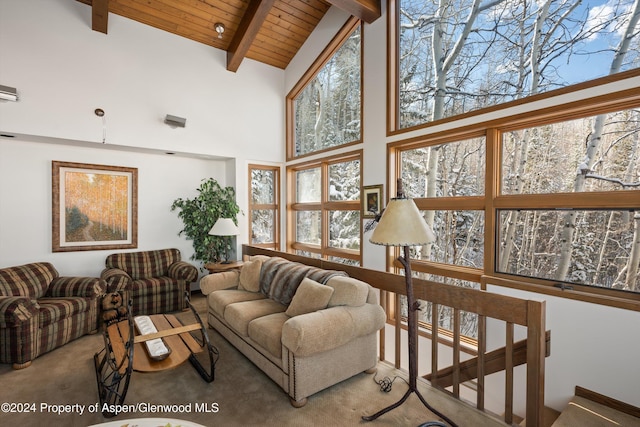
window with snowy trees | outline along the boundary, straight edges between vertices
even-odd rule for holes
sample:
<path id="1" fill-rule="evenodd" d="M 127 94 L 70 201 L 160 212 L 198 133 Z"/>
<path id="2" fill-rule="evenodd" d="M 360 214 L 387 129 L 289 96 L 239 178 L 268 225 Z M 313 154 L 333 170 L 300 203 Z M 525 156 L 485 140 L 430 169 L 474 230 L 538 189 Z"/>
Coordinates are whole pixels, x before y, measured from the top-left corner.
<path id="1" fill-rule="evenodd" d="M 297 254 L 313 257 L 321 257 L 328 260 L 353 265 L 360 265 L 361 259 L 360 236 L 360 200 L 362 152 L 358 151 L 289 167 L 288 172 L 288 179 L 293 189 L 292 199 L 294 202 L 290 204 L 288 224 L 294 235 L 288 247 Z"/>
<path id="2" fill-rule="evenodd" d="M 360 22 L 352 17 L 345 25 L 300 81 L 287 96 L 287 155 L 290 159 L 350 144 L 359 143 L 361 139 L 361 58 L 362 40 Z"/>
<path id="3" fill-rule="evenodd" d="M 280 172 L 280 168 L 276 166 L 254 165 L 249 165 L 250 185 L 249 210 L 251 244 L 257 246 L 263 247 L 276 250 L 280 250 L 279 228 L 280 218 L 279 212 L 280 200 L 279 192 L 280 184 L 279 176 Z"/>
<path id="4" fill-rule="evenodd" d="M 610 93 L 569 105 L 559 105 L 522 115 L 507 116 L 499 120 L 389 144 L 391 177 L 402 177 L 405 191 L 414 201 L 435 233 L 437 239 L 430 244 L 411 248 L 412 267 L 417 277 L 460 286 L 480 288 L 487 284 L 497 284 L 625 308 L 636 308 L 640 300 L 640 88 Z M 460 313 L 462 329 L 466 337 L 476 337 L 478 320 L 474 314 Z M 444 330 L 453 325 L 453 312 L 447 307 L 438 307 L 437 319 Z M 425 303 L 420 313 L 424 327 L 430 323 L 432 307 Z M 389 298 L 388 311 L 394 317 L 394 298 Z M 406 306 L 401 304 L 399 315 L 406 315 Z"/>
<path id="5" fill-rule="evenodd" d="M 638 266 L 640 259 L 640 109 L 626 109 L 599 115 L 502 132 L 501 143 L 500 199 L 509 200 L 496 214 L 496 226 L 498 233 L 496 272 L 551 280 L 562 286 L 570 287 L 575 284 L 640 293 Z"/>
<path id="6" fill-rule="evenodd" d="M 427 125 L 437 120 L 490 108 L 590 80 L 638 68 L 640 59 L 640 2 L 636 0 L 588 0 L 571 2 L 552 0 L 531 1 L 483 0 L 390 0 L 389 7 L 392 39 L 390 43 L 391 94 L 395 107 L 389 111 L 391 132 Z"/>

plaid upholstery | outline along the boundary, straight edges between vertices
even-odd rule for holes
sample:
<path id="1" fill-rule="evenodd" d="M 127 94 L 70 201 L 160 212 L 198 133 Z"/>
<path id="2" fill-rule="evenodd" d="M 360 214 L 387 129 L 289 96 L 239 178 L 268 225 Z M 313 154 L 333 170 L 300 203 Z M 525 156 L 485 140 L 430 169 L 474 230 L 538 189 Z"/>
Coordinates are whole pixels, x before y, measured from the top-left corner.
<path id="1" fill-rule="evenodd" d="M 186 282 L 183 280 L 176 280 L 169 277 L 158 277 L 147 279 L 135 281 L 131 289 L 133 301 L 132 311 L 134 315 L 163 313 L 180 310 L 186 308 L 185 295 L 185 290 Z"/>
<path id="2" fill-rule="evenodd" d="M 127 272 L 134 280 L 142 279 L 151 277 L 168 276 L 169 266 L 175 262 L 181 259 L 179 249 L 163 249 L 159 250 L 137 252 L 117 253 L 109 255 L 106 259 L 105 264 L 106 268 L 117 268 Z"/>
<path id="3" fill-rule="evenodd" d="M 43 354 L 63 345 L 90 332 L 95 331 L 98 323 L 99 303 L 99 299 L 90 300 L 86 298 L 74 298 L 74 302 L 67 305 L 65 309 L 78 309 L 83 305 L 87 305 L 87 310 L 83 311 L 77 311 L 75 315 L 53 319 L 48 326 L 42 327 L 38 342 L 38 353 Z M 50 313 L 55 312 L 60 312 L 60 305 L 54 308 L 49 304 L 43 304 L 40 306 Z M 83 303 L 78 303 L 77 299 L 85 302 Z"/>
<path id="4" fill-rule="evenodd" d="M 9 296 L 24 296 L 36 299 L 42 297 L 46 292 L 48 286 L 53 279 L 58 277 L 58 273 L 51 263 L 33 263 L 14 267 L 0 269 L 0 295 Z"/>
<path id="5" fill-rule="evenodd" d="M 197 279 L 198 272 L 196 267 L 181 260 L 181 255 L 179 249 L 164 249 L 150 251 L 110 254 L 105 261 L 105 267 L 100 277 L 106 281 L 109 292 L 121 291 L 125 300 L 132 299 L 132 315 L 146 315 L 171 312 L 186 309 L 186 304 L 184 296 L 189 284 Z"/>
<path id="6" fill-rule="evenodd" d="M 54 267 L 48 263 L 34 263 L 21 266 L 0 269 L 0 292 L 4 295 L 14 292 L 12 296 L 0 296 L 0 363 L 24 364 L 43 354 L 97 329 L 100 306 L 100 299 L 106 289 L 106 283 L 98 278 L 78 277 L 60 277 Z"/>
<path id="7" fill-rule="evenodd" d="M 182 261 L 178 261 L 169 266 L 168 272 L 168 276 L 178 280 L 183 280 L 189 283 L 196 281 L 198 274 L 197 269 L 192 265 L 186 262 Z"/>
<path id="8" fill-rule="evenodd" d="M 104 284 L 94 278 L 86 277 L 58 277 L 51 282 L 47 291 L 46 297 L 76 297 L 97 298 L 105 293 Z"/>
<path id="9" fill-rule="evenodd" d="M 64 299 L 48 298 L 43 298 L 38 301 L 40 306 L 39 321 L 39 326 L 43 328 L 62 319 L 63 319 L 87 312 L 89 310 L 91 303 L 90 299 L 82 297 L 69 297 Z"/>

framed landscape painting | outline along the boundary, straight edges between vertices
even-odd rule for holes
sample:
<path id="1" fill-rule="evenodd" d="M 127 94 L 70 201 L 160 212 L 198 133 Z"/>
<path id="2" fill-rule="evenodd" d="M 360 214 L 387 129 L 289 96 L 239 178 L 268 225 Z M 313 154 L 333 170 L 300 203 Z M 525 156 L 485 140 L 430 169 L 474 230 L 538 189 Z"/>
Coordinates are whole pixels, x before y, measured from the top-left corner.
<path id="1" fill-rule="evenodd" d="M 137 248 L 137 168 L 52 161 L 52 252 Z"/>

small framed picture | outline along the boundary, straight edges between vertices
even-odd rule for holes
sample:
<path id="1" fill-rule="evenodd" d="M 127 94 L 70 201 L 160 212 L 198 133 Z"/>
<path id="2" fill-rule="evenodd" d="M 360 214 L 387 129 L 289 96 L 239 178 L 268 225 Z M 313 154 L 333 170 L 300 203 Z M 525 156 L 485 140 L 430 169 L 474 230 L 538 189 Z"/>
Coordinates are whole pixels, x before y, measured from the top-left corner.
<path id="1" fill-rule="evenodd" d="M 381 183 L 380 185 L 364 186 L 362 192 L 361 198 L 362 204 L 362 218 L 373 218 L 376 214 L 380 213 L 382 209 L 383 197 L 383 186 Z"/>

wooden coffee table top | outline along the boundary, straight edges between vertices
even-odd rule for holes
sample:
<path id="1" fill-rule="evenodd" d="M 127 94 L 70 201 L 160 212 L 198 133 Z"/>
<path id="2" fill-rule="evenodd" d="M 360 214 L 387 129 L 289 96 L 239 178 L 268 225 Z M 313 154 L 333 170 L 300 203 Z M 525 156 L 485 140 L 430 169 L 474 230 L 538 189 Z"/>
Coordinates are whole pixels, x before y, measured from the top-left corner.
<path id="1" fill-rule="evenodd" d="M 158 314 L 149 316 L 154 324 L 158 332 L 153 334 L 145 335 L 140 335 L 135 331 L 133 358 L 133 370 L 141 372 L 155 372 L 173 368 L 181 364 L 188 359 L 190 355 L 202 351 L 202 347 L 194 340 L 189 331 L 193 330 L 200 329 L 200 324 L 184 325 L 173 315 L 169 314 Z M 171 352 L 169 356 L 162 360 L 158 361 L 151 359 L 147 351 L 144 341 L 158 337 L 162 337 L 166 345 L 170 348 Z"/>

